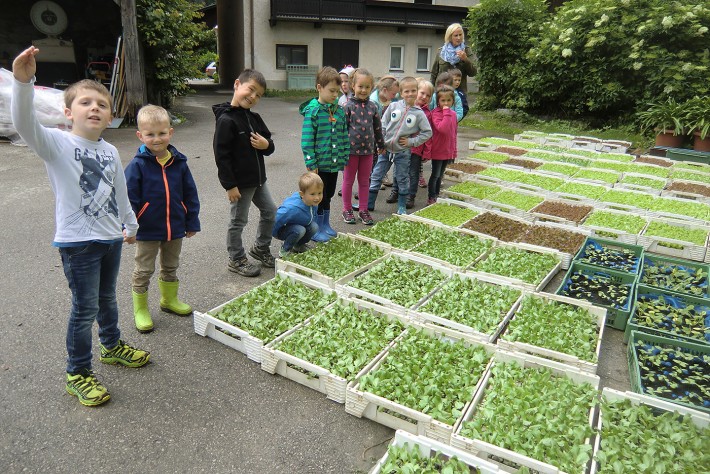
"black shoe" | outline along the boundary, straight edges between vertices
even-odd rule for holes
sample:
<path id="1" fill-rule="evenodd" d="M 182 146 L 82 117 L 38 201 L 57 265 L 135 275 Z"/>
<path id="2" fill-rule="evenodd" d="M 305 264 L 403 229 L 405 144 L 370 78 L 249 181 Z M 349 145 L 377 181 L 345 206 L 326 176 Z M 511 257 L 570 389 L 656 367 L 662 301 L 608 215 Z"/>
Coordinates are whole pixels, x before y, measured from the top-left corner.
<path id="1" fill-rule="evenodd" d="M 398 192 L 394 191 L 392 191 L 385 201 L 388 203 L 394 203 L 398 201 Z"/>
<path id="2" fill-rule="evenodd" d="M 406 202 L 406 207 L 407 209 L 411 209 L 414 208 L 415 204 L 414 199 L 410 198 L 408 198 Z"/>
<path id="3" fill-rule="evenodd" d="M 339 191 L 338 189 L 338 196 L 342 196 L 342 187 Z"/>

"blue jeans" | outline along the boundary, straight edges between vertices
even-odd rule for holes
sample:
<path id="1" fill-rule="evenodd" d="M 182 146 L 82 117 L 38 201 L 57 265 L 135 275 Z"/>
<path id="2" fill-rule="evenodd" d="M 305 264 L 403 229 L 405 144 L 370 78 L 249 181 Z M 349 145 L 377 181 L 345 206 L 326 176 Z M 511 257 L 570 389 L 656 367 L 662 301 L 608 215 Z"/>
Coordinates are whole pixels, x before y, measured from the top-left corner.
<path id="1" fill-rule="evenodd" d="M 394 163 L 394 180 L 396 181 L 397 191 L 400 196 L 407 196 L 409 193 L 410 180 L 409 179 L 410 161 L 411 151 L 408 149 L 394 153 L 389 152 L 378 156 L 377 162 L 374 166 L 370 181 L 368 208 L 374 209 L 375 202 L 383 179 L 385 175 Z"/>
<path id="2" fill-rule="evenodd" d="M 66 343 L 68 355 L 67 373 L 76 373 L 82 369 L 90 369 L 92 358 L 92 327 L 95 319 L 98 324 L 98 334 L 102 345 L 110 348 L 116 345 L 120 337 L 118 322 L 118 309 L 116 297 L 116 284 L 121 259 L 122 241 L 109 244 L 95 242 L 80 246 L 59 248 L 64 270 L 72 295 L 72 306 L 67 329 Z"/>
<path id="3" fill-rule="evenodd" d="M 248 222 L 249 211 L 252 201 L 260 211 L 260 216 L 255 243 L 256 248 L 267 249 L 271 246 L 272 232 L 277 208 L 266 184 L 258 187 L 248 188 L 240 188 L 241 198 L 230 204 L 230 219 L 227 234 L 227 248 L 230 260 L 237 260 L 247 256 L 242 241 L 242 233 Z"/>
<path id="4" fill-rule="evenodd" d="M 431 199 L 435 198 L 439 195 L 442 178 L 445 170 L 447 166 L 448 162 L 447 160 L 431 160 L 432 170 L 430 178 L 428 182 L 428 198 Z"/>
<path id="5" fill-rule="evenodd" d="M 277 231 L 277 238 L 283 241 L 283 249 L 290 252 L 295 245 L 306 245 L 318 231 L 319 227 L 315 221 L 313 221 L 306 227 L 296 224 L 287 224 Z"/>
<path id="6" fill-rule="evenodd" d="M 409 173 L 409 180 L 410 184 L 408 193 L 410 199 L 414 199 L 417 193 L 418 189 L 418 183 L 420 170 L 422 162 L 422 156 L 415 154 L 411 154 L 410 166 Z"/>

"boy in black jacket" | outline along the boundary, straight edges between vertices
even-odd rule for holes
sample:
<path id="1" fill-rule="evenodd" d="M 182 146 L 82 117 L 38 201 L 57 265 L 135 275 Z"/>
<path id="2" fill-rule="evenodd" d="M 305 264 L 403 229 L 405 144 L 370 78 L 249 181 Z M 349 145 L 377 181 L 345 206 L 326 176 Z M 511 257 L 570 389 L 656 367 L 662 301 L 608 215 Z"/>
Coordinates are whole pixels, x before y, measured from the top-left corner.
<path id="1" fill-rule="evenodd" d="M 272 229 L 275 221 L 276 206 L 266 184 L 264 156 L 272 154 L 275 148 L 270 131 L 258 114 L 253 113 L 250 109 L 258 103 L 266 88 L 266 82 L 263 75 L 256 70 L 246 69 L 239 76 L 234 85 L 234 93 L 231 103 L 224 103 L 213 106 L 216 122 L 213 145 L 220 183 L 226 191 L 231 205 L 230 219 L 227 236 L 227 243 L 229 256 L 228 269 L 243 276 L 254 277 L 261 273 L 261 265 L 272 269 L 275 265 L 275 260 L 270 251 Z M 248 221 L 248 215 L 251 201 L 260 209 L 260 220 L 255 241 L 248 254 L 260 261 L 262 265 L 250 263 L 246 255 L 242 242 L 242 232 Z"/>

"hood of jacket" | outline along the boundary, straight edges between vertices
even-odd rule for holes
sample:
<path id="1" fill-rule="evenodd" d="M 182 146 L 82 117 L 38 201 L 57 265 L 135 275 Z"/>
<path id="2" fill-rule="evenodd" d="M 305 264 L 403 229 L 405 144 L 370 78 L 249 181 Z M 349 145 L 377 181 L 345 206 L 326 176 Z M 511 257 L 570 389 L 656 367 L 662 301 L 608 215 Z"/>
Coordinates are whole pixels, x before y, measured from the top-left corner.
<path id="1" fill-rule="evenodd" d="M 223 102 L 225 103 L 216 104 L 212 106 L 212 110 L 215 116 L 215 119 L 219 119 L 221 115 L 232 110 L 242 110 L 247 111 L 239 107 L 232 106 L 230 102 Z"/>
<path id="2" fill-rule="evenodd" d="M 299 113 L 304 116 L 318 109 L 329 110 L 333 112 L 338 109 L 336 108 L 338 107 L 337 103 L 333 104 L 321 104 L 317 98 L 312 98 L 300 104 L 299 109 Z"/>
<path id="3" fill-rule="evenodd" d="M 152 162 L 155 162 L 155 155 L 149 150 L 145 144 L 144 144 L 139 147 L 136 154 L 135 158 Z M 187 157 L 180 152 L 172 145 L 168 145 L 168 150 L 175 161 L 187 161 Z"/>

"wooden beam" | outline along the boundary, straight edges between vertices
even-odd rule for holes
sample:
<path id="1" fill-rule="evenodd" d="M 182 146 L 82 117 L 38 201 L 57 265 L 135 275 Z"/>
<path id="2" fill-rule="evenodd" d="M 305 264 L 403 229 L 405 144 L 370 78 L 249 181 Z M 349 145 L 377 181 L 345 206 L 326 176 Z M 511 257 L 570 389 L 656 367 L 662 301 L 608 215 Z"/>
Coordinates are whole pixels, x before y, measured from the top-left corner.
<path id="1" fill-rule="evenodd" d="M 135 119 L 138 109 L 147 102 L 146 82 L 145 78 L 144 61 L 137 28 L 136 0 L 113 0 L 120 3 L 121 11 L 121 18 L 123 30 L 123 45 L 125 52 L 125 60 L 124 69 L 126 77 L 126 90 L 127 120 L 132 123 Z"/>

